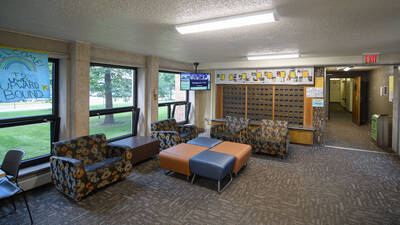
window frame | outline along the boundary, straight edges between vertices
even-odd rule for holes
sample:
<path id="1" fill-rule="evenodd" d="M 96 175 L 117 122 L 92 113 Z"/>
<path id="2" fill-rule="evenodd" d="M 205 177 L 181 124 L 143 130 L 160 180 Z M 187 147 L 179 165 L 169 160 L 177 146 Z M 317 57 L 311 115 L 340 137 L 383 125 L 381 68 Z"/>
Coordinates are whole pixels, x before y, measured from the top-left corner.
<path id="1" fill-rule="evenodd" d="M 89 67 L 96 66 L 120 69 L 129 69 L 134 71 L 133 91 L 132 93 L 134 94 L 132 106 L 117 107 L 110 109 L 104 109 L 106 108 L 101 109 L 89 110 L 89 118 L 92 117 L 104 115 L 115 114 L 127 112 L 132 112 L 132 118 L 131 133 L 113 138 L 109 138 L 106 140 L 110 142 L 119 140 L 137 135 L 137 126 L 139 118 L 140 109 L 137 107 L 138 103 L 138 94 L 137 69 L 136 67 L 117 65 L 91 62 Z M 89 133 L 90 131 L 90 122 L 89 124 Z"/>
<path id="2" fill-rule="evenodd" d="M 54 144 L 53 143 L 59 141 L 59 127 L 60 123 L 59 112 L 59 59 L 53 58 L 48 58 L 48 62 L 53 63 L 52 84 L 52 113 L 34 116 L 15 117 L 15 118 L 0 119 L 0 129 L 3 128 L 20 126 L 37 124 L 50 122 L 50 150 L 48 154 L 46 154 L 22 160 L 20 168 L 24 168 L 29 167 L 48 162 L 51 154 L 51 150 Z"/>
<path id="3" fill-rule="evenodd" d="M 185 120 L 183 121 L 177 121 L 177 123 L 182 125 L 184 124 L 188 124 L 189 122 L 190 104 L 191 104 L 189 101 L 189 90 L 186 90 L 186 96 L 184 101 L 177 101 L 162 103 L 158 103 L 158 108 L 167 106 L 168 108 L 168 112 L 167 119 L 171 119 L 174 118 L 174 114 L 176 105 L 186 105 L 185 108 Z M 159 77 L 159 73 L 181 74 L 181 72 L 164 70 L 160 70 L 158 71 L 158 75 Z M 157 101 L 158 99 L 159 95 L 158 97 L 157 95 Z"/>

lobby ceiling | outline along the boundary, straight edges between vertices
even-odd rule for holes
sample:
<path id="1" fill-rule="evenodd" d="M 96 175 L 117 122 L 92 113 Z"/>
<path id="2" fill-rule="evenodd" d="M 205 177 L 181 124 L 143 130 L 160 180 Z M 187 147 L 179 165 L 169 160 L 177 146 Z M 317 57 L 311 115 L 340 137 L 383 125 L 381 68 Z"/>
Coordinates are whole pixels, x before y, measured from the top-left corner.
<path id="1" fill-rule="evenodd" d="M 367 52 L 379 52 L 383 54 L 400 54 L 400 0 L 394 0 L 334 0 L 201 0 L 44 0 L 26 1 L 3 0 L 0 9 L 0 29 L 26 33 L 70 41 L 75 40 L 88 41 L 96 45 L 148 55 L 153 55 L 186 62 L 197 61 L 201 63 L 245 61 L 247 55 L 298 51 L 305 57 L 355 56 Z M 270 23 L 210 32 L 182 35 L 175 30 L 174 25 L 190 22 L 258 11 L 276 9 L 280 16 L 280 22 Z"/>

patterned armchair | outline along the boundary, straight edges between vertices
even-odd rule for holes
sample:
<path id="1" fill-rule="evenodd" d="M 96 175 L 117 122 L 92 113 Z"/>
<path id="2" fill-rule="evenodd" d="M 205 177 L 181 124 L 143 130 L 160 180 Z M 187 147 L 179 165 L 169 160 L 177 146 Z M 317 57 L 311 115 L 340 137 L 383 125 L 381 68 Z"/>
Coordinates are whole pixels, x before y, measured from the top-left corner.
<path id="1" fill-rule="evenodd" d="M 133 155 L 132 151 L 128 148 L 109 146 L 105 134 L 97 134 L 93 135 L 67 140 L 55 143 L 50 160 L 51 178 L 53 183 L 57 189 L 73 199 L 77 201 L 92 192 L 109 184 L 125 178 L 130 174 L 132 167 L 132 159 Z"/>
<path id="2" fill-rule="evenodd" d="M 287 155 L 289 140 L 288 121 L 270 120 L 262 120 L 260 125 L 261 126 L 257 128 L 249 131 L 248 136 L 248 141 L 252 148 L 254 152 L 261 152 L 269 154 L 278 155 L 282 158 Z"/>
<path id="3" fill-rule="evenodd" d="M 224 124 L 219 124 L 211 126 L 210 137 L 226 141 L 238 142 L 242 143 L 246 143 L 245 138 L 247 131 L 248 133 L 249 125 L 249 119 L 226 116 Z"/>
<path id="4" fill-rule="evenodd" d="M 171 147 L 180 143 L 185 143 L 190 140 L 195 138 L 198 136 L 198 132 L 196 126 L 192 125 L 178 125 L 175 119 L 160 120 L 162 121 L 153 122 L 151 126 L 151 136 L 158 139 L 160 144 L 160 150 L 163 150 L 167 148 Z"/>

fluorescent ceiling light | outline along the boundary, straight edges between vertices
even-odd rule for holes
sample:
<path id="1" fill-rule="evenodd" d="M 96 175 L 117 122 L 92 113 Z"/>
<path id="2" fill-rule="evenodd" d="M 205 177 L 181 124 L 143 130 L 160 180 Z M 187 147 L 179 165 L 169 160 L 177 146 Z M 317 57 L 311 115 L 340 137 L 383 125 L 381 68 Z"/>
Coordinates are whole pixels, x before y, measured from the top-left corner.
<path id="1" fill-rule="evenodd" d="M 195 33 L 200 32 L 209 31 L 239 27 L 251 25 L 267 23 L 272 22 L 279 20 L 279 16 L 275 10 L 268 10 L 270 11 L 265 11 L 228 17 L 219 18 L 215 19 L 207 20 L 185 24 L 177 25 L 175 27 L 179 33 L 184 34 Z"/>
<path id="2" fill-rule="evenodd" d="M 342 70 L 346 71 L 349 71 L 353 68 L 351 67 L 347 67 Z"/>
<path id="3" fill-rule="evenodd" d="M 248 60 L 255 60 L 272 59 L 284 59 L 295 58 L 299 58 L 300 56 L 300 54 L 298 53 L 291 53 L 289 54 L 271 54 L 255 56 L 247 56 Z"/>

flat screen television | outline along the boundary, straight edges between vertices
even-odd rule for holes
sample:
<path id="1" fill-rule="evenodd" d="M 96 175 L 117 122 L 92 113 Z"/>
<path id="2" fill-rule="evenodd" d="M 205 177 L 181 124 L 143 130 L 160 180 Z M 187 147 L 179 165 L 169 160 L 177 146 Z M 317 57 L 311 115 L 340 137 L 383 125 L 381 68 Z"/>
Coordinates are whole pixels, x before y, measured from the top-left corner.
<path id="1" fill-rule="evenodd" d="M 180 89 L 183 90 L 210 90 L 211 86 L 211 78 L 210 74 L 204 73 L 181 73 L 180 76 Z"/>

